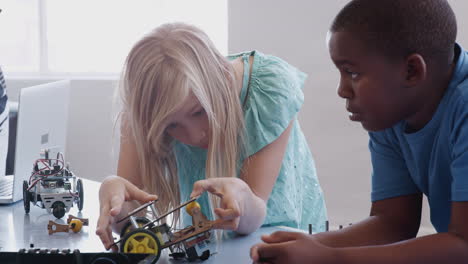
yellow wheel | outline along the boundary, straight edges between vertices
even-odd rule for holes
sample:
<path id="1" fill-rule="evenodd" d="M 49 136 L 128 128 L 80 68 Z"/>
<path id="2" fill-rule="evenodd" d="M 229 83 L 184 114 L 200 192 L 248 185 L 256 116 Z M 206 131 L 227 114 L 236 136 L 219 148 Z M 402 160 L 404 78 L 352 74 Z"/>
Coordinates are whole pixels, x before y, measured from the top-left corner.
<path id="1" fill-rule="evenodd" d="M 160 256 L 161 252 L 161 245 L 156 235 L 150 231 L 145 229 L 136 229 L 126 234 L 121 243 L 120 251 L 124 253 L 131 253 L 150 254 L 155 255 L 155 256 L 151 263 L 156 263 Z"/>
<path id="2" fill-rule="evenodd" d="M 69 228 L 75 233 L 79 233 L 77 232 L 81 231 L 83 224 L 83 222 L 78 219 L 74 219 L 70 221 Z"/>
<path id="3" fill-rule="evenodd" d="M 195 201 L 194 201 L 190 203 L 186 206 L 186 212 L 191 216 L 193 216 L 192 211 L 194 208 L 198 208 L 200 211 L 200 207 L 201 208 L 199 203 Z"/>

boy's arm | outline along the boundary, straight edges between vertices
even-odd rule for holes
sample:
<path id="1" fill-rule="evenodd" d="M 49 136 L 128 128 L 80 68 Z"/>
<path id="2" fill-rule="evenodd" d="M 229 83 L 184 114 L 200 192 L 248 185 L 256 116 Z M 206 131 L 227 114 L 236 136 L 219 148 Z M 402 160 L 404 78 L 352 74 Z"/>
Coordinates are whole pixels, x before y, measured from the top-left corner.
<path id="1" fill-rule="evenodd" d="M 370 214 L 370 217 L 341 230 L 320 233 L 313 236 L 322 244 L 332 247 L 344 247 L 374 245 L 379 245 L 392 243 L 407 239 L 414 238 L 417 234 L 420 225 L 422 201 L 422 194 L 413 194 L 373 202 Z"/>
<path id="2" fill-rule="evenodd" d="M 438 263 L 455 264 L 467 263 L 468 257 L 468 225 L 465 223 L 468 218 L 468 202 L 452 202 L 452 208 L 451 221 L 448 233 L 439 233 L 434 235 L 426 236 L 384 246 L 366 247 L 357 247 L 338 249 L 338 256 L 341 260 L 335 263 L 358 263 L 362 264 L 371 263 L 391 264 L 408 263 L 423 263 L 427 264 Z"/>
<path id="3" fill-rule="evenodd" d="M 410 239 L 385 245 L 367 246 L 361 246 L 338 248 L 333 248 L 322 244 L 315 239 L 316 236 L 309 236 L 302 233 L 281 232 L 261 238 L 268 243 L 256 245 L 251 249 L 251 255 L 255 262 L 266 261 L 269 263 L 322 263 L 351 264 L 355 263 L 364 264 L 368 263 L 393 264 L 407 264 L 422 263 L 426 264 L 439 263 L 451 264 L 466 263 L 468 258 L 468 225 L 466 225 L 466 220 L 468 216 L 468 202 L 452 202 L 452 208 L 451 221 L 448 232 L 433 235 Z M 383 242 L 379 240 L 375 243 Z"/>

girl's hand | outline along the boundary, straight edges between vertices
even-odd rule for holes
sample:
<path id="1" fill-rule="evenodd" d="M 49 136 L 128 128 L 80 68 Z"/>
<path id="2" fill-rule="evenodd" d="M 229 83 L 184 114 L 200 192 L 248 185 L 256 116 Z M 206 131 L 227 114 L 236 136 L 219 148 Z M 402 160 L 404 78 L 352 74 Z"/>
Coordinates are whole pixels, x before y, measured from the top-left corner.
<path id="1" fill-rule="evenodd" d="M 109 249 L 111 244 L 114 243 L 112 235 L 112 225 L 115 221 L 115 217 L 120 214 L 125 201 L 133 201 L 135 200 L 144 203 L 158 199 L 156 195 L 151 195 L 143 191 L 127 180 L 118 176 L 108 176 L 102 183 L 99 190 L 100 214 L 97 224 L 96 233 L 100 238 L 106 249 Z"/>
<path id="2" fill-rule="evenodd" d="M 339 263 L 335 249 L 325 246 L 320 243 L 311 235 L 298 232 L 292 232 L 278 231 L 268 235 L 263 235 L 262 240 L 266 243 L 262 243 L 255 245 L 251 248 L 250 255 L 254 263 L 269 263 L 271 264 L 284 263 Z"/>
<path id="3" fill-rule="evenodd" d="M 243 180 L 236 178 L 214 178 L 197 181 L 194 185 L 193 190 L 190 197 L 196 197 L 207 191 L 221 198 L 220 205 L 221 207 L 214 210 L 215 214 L 223 221 L 218 221 L 215 227 L 216 228 L 232 230 L 238 230 L 240 219 L 245 213 L 245 201 L 253 200 L 252 199 L 254 195 L 248 185 Z"/>

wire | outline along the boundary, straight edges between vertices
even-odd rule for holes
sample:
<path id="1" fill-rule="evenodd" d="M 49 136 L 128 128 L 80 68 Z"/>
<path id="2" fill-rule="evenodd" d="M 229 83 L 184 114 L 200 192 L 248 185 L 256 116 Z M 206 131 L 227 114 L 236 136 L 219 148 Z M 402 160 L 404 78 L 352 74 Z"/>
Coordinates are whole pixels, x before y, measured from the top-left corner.
<path id="1" fill-rule="evenodd" d="M 72 195 L 74 197 L 79 197 L 79 194 L 73 193 L 72 194 L 71 190 L 69 190 L 70 195 Z"/>
<path id="2" fill-rule="evenodd" d="M 27 188 L 27 192 L 28 191 L 34 187 L 37 183 L 43 180 L 48 177 L 60 174 L 62 173 L 65 167 L 64 157 L 62 153 L 60 151 L 57 155 L 57 159 L 37 159 L 34 163 L 33 168 L 39 168 L 39 164 L 43 165 L 44 167 L 38 170 L 33 173 L 32 174 L 29 179 L 29 185 L 31 185 Z M 59 165 L 59 170 L 57 171 L 53 170 L 49 165 L 53 164 L 54 161 L 56 165 Z M 59 155 L 60 157 L 62 159 L 59 159 Z M 36 179 L 33 181 L 31 180 Z M 49 171 L 48 173 L 46 172 Z"/>

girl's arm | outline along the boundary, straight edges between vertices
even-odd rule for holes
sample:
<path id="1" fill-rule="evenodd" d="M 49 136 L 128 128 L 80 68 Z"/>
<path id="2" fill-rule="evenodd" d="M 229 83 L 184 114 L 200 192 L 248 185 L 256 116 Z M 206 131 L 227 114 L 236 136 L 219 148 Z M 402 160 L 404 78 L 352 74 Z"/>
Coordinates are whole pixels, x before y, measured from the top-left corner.
<path id="1" fill-rule="evenodd" d="M 251 233 L 261 226 L 266 215 L 266 205 L 279 174 L 293 124 L 294 120 L 293 120 L 282 134 L 274 141 L 244 161 L 240 178 L 245 181 L 252 191 L 252 201 L 245 204 L 244 213 L 239 222 L 238 232 L 243 233 Z"/>
<path id="2" fill-rule="evenodd" d="M 118 161 L 117 172 L 117 176 L 126 180 L 141 190 L 143 186 L 139 165 L 139 161 L 135 143 L 128 133 L 128 126 L 122 126 L 121 133 L 119 157 Z M 140 205 L 133 200 L 125 200 L 122 204 L 119 214 L 114 218 L 118 219 L 125 216 L 134 209 Z M 116 232 L 120 232 L 121 229 L 124 223 L 119 224 L 113 223 L 111 228 Z"/>
<path id="3" fill-rule="evenodd" d="M 131 135 L 130 129 L 126 121 L 122 118 L 121 134 L 120 141 L 120 147 L 118 165 L 116 174 L 130 181 L 139 188 L 143 187 L 139 163 L 139 156 L 136 147 L 136 145 Z"/>
<path id="4" fill-rule="evenodd" d="M 122 132 L 118 165 L 117 176 L 113 175 L 106 178 L 101 185 L 99 192 L 100 210 L 100 215 L 97 224 L 96 233 L 100 238 L 107 250 L 113 242 L 112 231 L 113 230 L 119 233 L 124 223 L 120 225 L 116 225 L 115 220 L 127 215 L 127 213 L 136 208 L 137 204 L 135 201 L 146 202 L 157 199 L 157 196 L 148 194 L 141 190 L 142 184 L 140 174 L 138 157 L 135 144 L 128 135 L 128 128 L 122 124 Z"/>
<path id="5" fill-rule="evenodd" d="M 266 214 L 266 204 L 274 186 L 280 171 L 284 155 L 294 121 L 291 121 L 285 131 L 274 141 L 256 153 L 245 160 L 241 172 L 240 179 L 236 178 L 218 178 L 202 180 L 195 183 L 191 197 L 195 197 L 206 191 L 213 193 L 221 198 L 221 208 L 216 208 L 215 212 L 221 219 L 226 220 L 217 228 L 231 229 L 243 234 L 247 234 L 253 232 L 261 226 L 264 221 Z"/>

